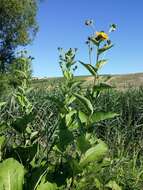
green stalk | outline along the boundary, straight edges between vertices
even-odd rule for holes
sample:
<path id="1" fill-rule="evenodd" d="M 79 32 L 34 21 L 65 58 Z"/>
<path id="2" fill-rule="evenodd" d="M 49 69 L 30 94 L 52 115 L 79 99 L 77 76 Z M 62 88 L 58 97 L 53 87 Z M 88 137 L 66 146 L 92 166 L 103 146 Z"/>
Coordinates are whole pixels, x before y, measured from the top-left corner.
<path id="1" fill-rule="evenodd" d="M 99 44 L 97 47 L 97 52 L 96 61 L 95 68 L 97 63 L 98 63 L 99 57 Z M 93 88 L 95 85 L 96 80 L 97 78 L 97 73 L 94 77 L 94 79 Z"/>
<path id="2" fill-rule="evenodd" d="M 91 53 L 92 52 L 91 48 L 91 44 L 89 42 L 89 58 L 90 64 L 92 64 L 92 60 Z"/>

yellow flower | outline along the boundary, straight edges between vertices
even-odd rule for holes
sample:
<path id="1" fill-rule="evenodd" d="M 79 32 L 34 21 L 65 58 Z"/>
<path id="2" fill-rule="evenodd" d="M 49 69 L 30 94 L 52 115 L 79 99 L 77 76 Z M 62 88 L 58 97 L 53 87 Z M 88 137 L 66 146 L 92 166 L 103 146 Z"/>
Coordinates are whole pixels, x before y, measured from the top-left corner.
<path id="1" fill-rule="evenodd" d="M 97 39 L 100 40 L 107 40 L 108 38 L 108 34 L 107 34 L 103 32 L 96 32 Z"/>

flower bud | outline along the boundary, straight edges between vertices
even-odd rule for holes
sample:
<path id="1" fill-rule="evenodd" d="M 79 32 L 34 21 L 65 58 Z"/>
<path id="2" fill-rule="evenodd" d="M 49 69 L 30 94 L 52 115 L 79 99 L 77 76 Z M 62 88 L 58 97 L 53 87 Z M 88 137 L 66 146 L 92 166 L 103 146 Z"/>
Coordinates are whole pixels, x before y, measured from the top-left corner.
<path id="1" fill-rule="evenodd" d="M 87 26 L 93 25 L 93 20 L 86 20 L 85 23 L 86 27 Z"/>

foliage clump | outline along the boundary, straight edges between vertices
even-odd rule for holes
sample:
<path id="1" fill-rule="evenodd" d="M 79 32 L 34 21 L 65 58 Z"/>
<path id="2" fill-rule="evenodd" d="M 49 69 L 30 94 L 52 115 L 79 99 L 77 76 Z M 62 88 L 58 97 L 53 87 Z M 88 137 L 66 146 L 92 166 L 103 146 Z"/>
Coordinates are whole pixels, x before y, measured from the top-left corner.
<path id="1" fill-rule="evenodd" d="M 15 52 L 18 46 L 24 46 L 30 43 L 35 35 L 38 29 L 36 19 L 37 7 L 38 3 L 37 0 L 8 0 L 0 0 L 0 51 L 0 73 L 4 73 L 7 72 L 9 64 L 11 64 L 13 59 L 15 58 Z"/>

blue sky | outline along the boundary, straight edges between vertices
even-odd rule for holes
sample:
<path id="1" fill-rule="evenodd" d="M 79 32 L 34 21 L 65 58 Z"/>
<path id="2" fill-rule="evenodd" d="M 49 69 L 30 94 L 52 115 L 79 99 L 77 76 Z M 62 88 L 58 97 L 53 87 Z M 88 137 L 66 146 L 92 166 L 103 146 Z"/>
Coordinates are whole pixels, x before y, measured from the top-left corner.
<path id="1" fill-rule="evenodd" d="M 40 77 L 48 77 L 61 76 L 61 73 L 58 62 L 58 54 L 57 47 L 62 47 L 66 49 L 71 48 L 78 48 L 77 59 L 83 61 L 88 62 L 88 56 L 87 47 L 85 44 L 86 38 L 90 35 L 91 31 L 84 24 L 85 19 L 92 19 L 95 21 L 97 30 L 104 30 L 108 29 L 109 24 L 114 23 L 118 24 L 118 30 L 110 37 L 115 45 L 115 47 L 108 52 L 106 56 L 109 60 L 108 65 L 107 63 L 101 71 L 102 74 L 115 74 L 126 73 L 143 72 L 143 0 L 44 0 L 40 5 L 38 13 L 37 18 L 39 25 L 39 31 L 34 41 L 28 48 L 29 52 L 35 59 L 33 62 L 33 75 Z M 79 64 L 78 69 L 75 74 L 78 75 L 86 75 L 89 73 Z"/>

